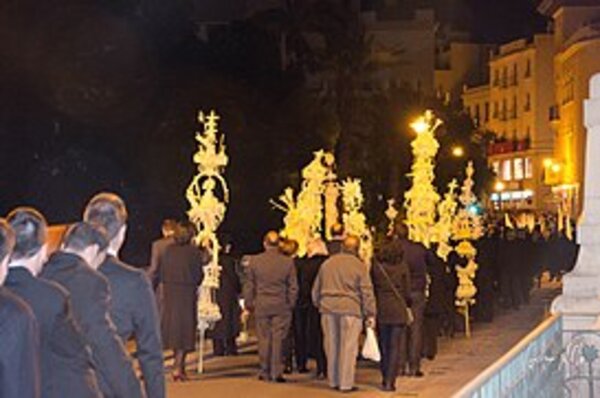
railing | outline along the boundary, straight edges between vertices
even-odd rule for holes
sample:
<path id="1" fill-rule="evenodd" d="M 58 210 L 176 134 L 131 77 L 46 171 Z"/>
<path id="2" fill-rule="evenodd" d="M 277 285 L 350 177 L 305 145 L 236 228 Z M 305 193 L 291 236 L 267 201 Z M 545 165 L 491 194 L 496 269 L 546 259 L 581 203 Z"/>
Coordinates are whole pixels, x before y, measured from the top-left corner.
<path id="1" fill-rule="evenodd" d="M 561 397 L 565 396 L 564 381 L 564 368 L 561 364 L 563 349 L 562 317 L 558 316 L 552 316 L 546 320 L 507 353 L 454 395 L 455 398 L 480 398 L 505 397 L 526 398 L 531 397 L 548 398 Z"/>
<path id="2" fill-rule="evenodd" d="M 498 398 L 502 397 L 519 398 L 591 398 L 600 397 L 600 330 L 564 330 L 562 316 L 555 315 L 547 319 L 506 354 L 455 394 L 453 398 Z"/>

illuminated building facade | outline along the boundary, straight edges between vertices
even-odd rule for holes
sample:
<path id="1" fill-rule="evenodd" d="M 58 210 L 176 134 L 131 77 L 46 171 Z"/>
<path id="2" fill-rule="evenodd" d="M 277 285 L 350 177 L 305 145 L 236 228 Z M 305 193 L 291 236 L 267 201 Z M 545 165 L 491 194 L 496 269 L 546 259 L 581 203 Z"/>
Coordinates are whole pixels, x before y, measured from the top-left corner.
<path id="1" fill-rule="evenodd" d="M 589 97 L 589 80 L 596 73 L 600 72 L 600 2 L 591 0 L 546 0 L 540 4 L 539 11 L 553 19 L 553 36 L 556 50 L 554 60 L 555 101 L 548 113 L 549 122 L 555 132 L 556 140 L 554 156 L 547 164 L 550 168 L 546 182 L 551 185 L 557 199 L 561 199 L 573 216 L 579 215 L 583 196 L 584 169 L 586 153 L 586 133 L 583 114 L 583 101 Z"/>
<path id="2" fill-rule="evenodd" d="M 503 190 L 492 194 L 491 199 L 499 207 L 521 209 L 542 210 L 550 208 L 553 200 L 550 188 L 544 182 L 546 170 L 544 166 L 545 160 L 553 156 L 553 134 L 547 119 L 547 111 L 553 103 L 554 91 L 552 82 L 553 76 L 553 37 L 548 34 L 535 35 L 531 40 L 520 39 L 503 45 L 492 56 L 489 63 L 489 82 L 485 85 L 464 89 L 463 98 L 464 107 L 469 113 L 480 130 L 493 132 L 497 138 L 488 147 L 488 163 L 502 182 Z"/>

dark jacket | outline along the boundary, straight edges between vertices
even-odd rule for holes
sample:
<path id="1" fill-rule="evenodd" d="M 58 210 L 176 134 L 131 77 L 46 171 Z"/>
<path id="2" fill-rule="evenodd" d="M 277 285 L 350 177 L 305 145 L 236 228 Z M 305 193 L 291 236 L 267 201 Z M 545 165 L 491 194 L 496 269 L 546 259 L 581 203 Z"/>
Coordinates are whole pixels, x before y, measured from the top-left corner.
<path id="1" fill-rule="evenodd" d="M 216 300 L 219 306 L 222 317 L 208 334 L 210 338 L 214 338 L 225 339 L 235 337 L 239 334 L 240 328 L 240 320 L 241 310 L 239 304 L 239 298 L 242 288 L 240 280 L 236 270 L 236 260 L 229 254 L 225 253 L 220 255 L 219 262 L 222 268 L 219 288 L 216 292 Z"/>
<path id="2" fill-rule="evenodd" d="M 425 292 L 427 284 L 427 266 L 428 258 L 430 255 L 426 248 L 422 244 L 409 241 L 410 240 L 403 239 L 401 241 L 404 253 L 404 258 L 410 270 L 411 291 L 416 292 Z"/>
<path id="3" fill-rule="evenodd" d="M 407 324 L 408 320 L 407 313 L 407 305 L 410 301 L 410 275 L 408 267 L 406 263 L 402 262 L 398 264 L 387 264 L 373 263 L 371 269 L 371 276 L 375 294 L 377 309 L 377 322 L 381 324 Z M 395 294 L 391 284 L 392 283 L 400 297 Z M 385 276 L 384 271 L 390 279 Z"/>
<path id="4" fill-rule="evenodd" d="M 296 303 L 298 290 L 296 273 L 292 259 L 280 253 L 278 248 L 269 248 L 260 254 L 247 257 L 248 264 L 246 268 L 247 277 L 244 287 L 244 295 L 246 307 L 254 311 L 256 317 L 265 317 L 290 313 Z"/>
<path id="5" fill-rule="evenodd" d="M 311 295 L 313 286 L 322 264 L 327 260 L 328 256 L 322 255 L 317 255 L 317 256 L 298 259 L 295 261 L 297 272 L 299 291 L 297 306 L 301 308 L 313 307 Z"/>
<path id="6" fill-rule="evenodd" d="M 101 397 L 95 373 L 92 366 L 91 355 L 89 348 L 86 344 L 83 335 L 76 324 L 71 308 L 68 292 L 56 283 L 37 278 L 31 274 L 29 270 L 23 267 L 13 267 L 9 271 L 5 284 L 10 290 L 24 300 L 31 307 L 40 327 L 40 345 L 42 397 L 49 398 L 97 398 Z"/>
<path id="7" fill-rule="evenodd" d="M 198 288 L 203 278 L 202 267 L 206 261 L 199 248 L 191 244 L 174 244 L 168 246 L 161 255 L 158 268 L 161 282 L 163 298 L 162 309 L 162 323 L 163 347 L 167 349 L 191 351 L 195 349 L 198 316 L 197 307 L 198 298 L 197 294 Z"/>
<path id="8" fill-rule="evenodd" d="M 151 260 L 150 265 L 147 271 L 147 274 L 154 288 L 156 288 L 161 281 L 160 280 L 159 265 L 161 256 L 162 256 L 166 248 L 174 243 L 174 239 L 171 237 L 164 238 L 164 237 L 157 240 L 152 243 L 151 252 Z"/>
<path id="9" fill-rule="evenodd" d="M 108 281 L 104 276 L 87 265 L 84 260 L 76 255 L 56 251 L 50 258 L 40 276 L 59 284 L 69 291 L 72 300 L 73 314 L 81 329 L 88 345 L 91 349 L 100 387 L 105 398 L 114 397 L 125 398 L 142 396 L 141 386 L 134 372 L 133 365 L 109 315 L 110 301 L 110 295 Z"/>
<path id="10" fill-rule="evenodd" d="M 367 266 L 353 254 L 341 253 L 332 256 L 322 264 L 312 290 L 312 301 L 321 314 L 334 314 L 366 318 L 376 316 L 376 308 L 372 284 Z"/>
<path id="11" fill-rule="evenodd" d="M 0 398 L 39 398 L 41 393 L 39 364 L 40 360 L 39 345 L 39 334 L 37 322 L 31 309 L 22 299 L 0 286 Z"/>
<path id="12" fill-rule="evenodd" d="M 165 398 L 164 365 L 159 320 L 156 303 L 150 282 L 144 272 L 125 264 L 113 256 L 108 256 L 104 262 L 99 268 L 100 272 L 108 279 L 112 295 L 111 316 L 116 326 L 118 334 L 124 342 L 135 336 L 137 351 L 137 356 L 142 371 L 147 398 Z"/>

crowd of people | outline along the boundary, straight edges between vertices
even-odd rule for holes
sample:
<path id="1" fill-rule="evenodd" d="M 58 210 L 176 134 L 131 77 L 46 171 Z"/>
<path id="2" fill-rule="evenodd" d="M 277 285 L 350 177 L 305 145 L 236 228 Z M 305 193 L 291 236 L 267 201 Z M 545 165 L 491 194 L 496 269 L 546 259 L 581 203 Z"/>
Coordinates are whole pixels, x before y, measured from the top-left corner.
<path id="1" fill-rule="evenodd" d="M 164 362 L 159 319 L 153 289 L 144 271 L 125 264 L 117 256 L 125 240 L 127 228 L 127 210 L 124 202 L 115 194 L 101 193 L 92 198 L 87 205 L 82 220 L 68 227 L 58 251 L 48 256 L 47 223 L 43 215 L 33 208 L 20 207 L 10 212 L 5 220 L 0 221 L 0 366 L 0 395 L 4 398 L 99 398 L 104 397 L 127 398 L 165 398 Z M 126 345 L 131 338 L 135 341 L 142 383 L 138 377 L 132 356 Z"/>
<path id="2" fill-rule="evenodd" d="M 19 207 L 0 220 L 0 348 L 0 396 L 5 398 L 74 397 L 158 398 L 165 397 L 164 350 L 174 351 L 173 381 L 186 381 L 186 355 L 196 349 L 198 288 L 203 280 L 203 266 L 210 262 L 212 247 L 194 244 L 195 228 L 188 222 L 164 221 L 162 238 L 153 243 L 150 266 L 144 271 L 126 264 L 118 256 L 127 234 L 127 209 L 122 199 L 108 192 L 95 195 L 86 206 L 82 220 L 69 226 L 57 251 L 48 256 L 46 220 L 36 209 Z M 343 392 L 353 392 L 361 337 L 366 329 L 375 329 L 380 353 L 381 389 L 394 392 L 397 377 L 423 377 L 422 358 L 435 359 L 439 336 L 452 336 L 463 324 L 455 306 L 456 276 L 452 268 L 462 260 L 453 254 L 445 262 L 435 254 L 436 246 L 429 248 L 410 240 L 407 227 L 399 221 L 392 232 L 378 242 L 370 266 L 359 258 L 360 239 L 344 233 L 342 225 L 334 225 L 330 242 L 315 239 L 307 245 L 307 256 L 297 258 L 298 245 L 273 231 L 265 234 L 262 253 L 235 258 L 230 241 L 224 240 L 219 255 L 221 275 L 216 297 L 222 317 L 209 332 L 215 356 L 238 355 L 237 338 L 245 321 L 253 318 L 258 346 L 259 380 L 284 383 L 289 372 L 309 373 L 309 360 L 315 360 L 314 377 L 327 380 L 330 387 Z M 557 278 L 574 267 L 578 246 L 561 230 L 510 227 L 501 221 L 489 221 L 485 236 L 476 242 L 478 269 L 476 278 L 477 296 L 472 312 L 475 322 L 491 322 L 496 312 L 515 309 L 528 302 L 531 290 L 544 271 Z M 135 359 L 127 348 L 128 341 L 135 340 Z"/>

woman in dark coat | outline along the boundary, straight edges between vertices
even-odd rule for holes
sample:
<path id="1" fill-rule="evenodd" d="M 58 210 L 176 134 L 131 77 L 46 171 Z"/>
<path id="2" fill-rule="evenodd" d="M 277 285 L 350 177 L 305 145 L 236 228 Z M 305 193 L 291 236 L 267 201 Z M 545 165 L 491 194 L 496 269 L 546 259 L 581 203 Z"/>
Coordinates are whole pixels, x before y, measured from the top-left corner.
<path id="1" fill-rule="evenodd" d="M 193 227 L 189 224 L 178 226 L 175 236 L 175 243 L 166 248 L 159 260 L 159 272 L 163 287 L 162 335 L 164 348 L 173 350 L 175 357 L 173 376 L 175 381 L 182 381 L 186 380 L 185 369 L 185 357 L 187 353 L 195 349 L 197 324 L 197 291 L 203 277 L 202 268 L 205 261 L 201 251 L 190 242 L 195 232 Z"/>
<path id="2" fill-rule="evenodd" d="M 241 284 L 239 276 L 236 269 L 236 263 L 235 259 L 231 254 L 231 244 L 228 243 L 224 245 L 224 249 L 219 257 L 219 263 L 222 268 L 220 278 L 220 283 L 219 288 L 216 292 L 216 300 L 219 306 L 222 318 L 215 325 L 214 329 L 209 330 L 208 336 L 213 339 L 213 351 L 216 356 L 233 355 L 237 355 L 237 350 L 236 339 L 240 331 L 240 323 L 241 309 L 239 303 L 239 296 L 241 292 Z"/>
<path id="3" fill-rule="evenodd" d="M 378 339 L 381 353 L 381 367 L 383 391 L 394 391 L 396 378 L 398 373 L 399 357 L 401 347 L 405 347 L 406 327 L 409 321 L 408 308 L 410 301 L 410 275 L 408 266 L 403 259 L 403 249 L 400 241 L 389 237 L 376 252 L 375 261 L 371 268 L 371 274 L 377 306 Z"/>

